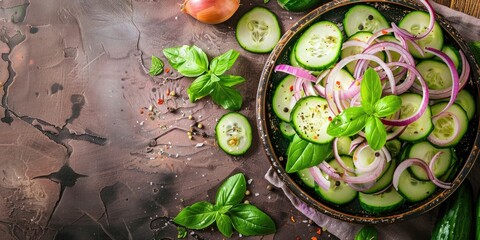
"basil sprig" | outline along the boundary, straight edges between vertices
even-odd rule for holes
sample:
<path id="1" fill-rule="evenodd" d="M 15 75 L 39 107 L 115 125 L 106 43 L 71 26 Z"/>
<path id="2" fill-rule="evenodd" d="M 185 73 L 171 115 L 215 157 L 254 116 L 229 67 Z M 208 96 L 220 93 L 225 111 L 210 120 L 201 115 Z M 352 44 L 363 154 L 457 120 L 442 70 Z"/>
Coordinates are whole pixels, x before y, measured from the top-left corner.
<path id="1" fill-rule="evenodd" d="M 238 173 L 225 180 L 217 191 L 216 195 L 215 204 L 205 201 L 198 202 L 184 208 L 173 220 L 175 223 L 190 229 L 203 229 L 209 226 L 215 222 L 218 229 L 224 236 L 231 237 L 234 229 L 245 236 L 273 234 L 276 230 L 275 224 L 269 216 L 253 205 L 241 203 L 244 197 L 246 190 L 246 182 L 245 177 L 242 173 Z"/>
<path id="2" fill-rule="evenodd" d="M 223 74 L 232 67 L 240 53 L 234 50 L 230 50 L 221 55 L 216 57 L 209 63 L 208 58 L 204 51 L 195 45 L 191 46 L 183 45 L 184 46 L 163 49 L 163 52 L 172 67 L 185 77 L 196 77 L 187 90 L 190 101 L 194 102 L 200 99 L 210 95 L 214 102 L 226 109 L 235 111 L 240 109 L 243 103 L 242 97 L 239 91 L 233 88 L 235 86 L 246 81 L 242 76 L 227 75 Z"/>
<path id="3" fill-rule="evenodd" d="M 286 172 L 291 173 L 310 167 L 315 166 L 319 164 L 325 159 L 329 159 L 332 153 L 332 148 L 330 143 L 326 144 L 318 144 L 302 139 L 297 133 L 294 137 L 287 150 L 287 155 Z"/>
<path id="4" fill-rule="evenodd" d="M 158 57 L 152 55 L 151 58 L 151 66 L 149 70 L 149 74 L 152 76 L 156 76 L 163 72 L 164 64 Z"/>
<path id="5" fill-rule="evenodd" d="M 327 129 L 327 133 L 332 136 L 338 137 L 343 136 L 351 136 L 356 134 L 362 130 L 364 130 L 366 139 L 370 147 L 375 150 L 379 150 L 385 145 L 387 134 L 384 124 L 381 122 L 381 118 L 392 115 L 400 109 L 402 103 L 401 98 L 395 95 L 389 95 L 382 98 L 382 89 L 380 77 L 376 71 L 369 67 L 363 76 L 360 88 L 361 106 L 347 108 L 333 119 L 330 123 Z"/>

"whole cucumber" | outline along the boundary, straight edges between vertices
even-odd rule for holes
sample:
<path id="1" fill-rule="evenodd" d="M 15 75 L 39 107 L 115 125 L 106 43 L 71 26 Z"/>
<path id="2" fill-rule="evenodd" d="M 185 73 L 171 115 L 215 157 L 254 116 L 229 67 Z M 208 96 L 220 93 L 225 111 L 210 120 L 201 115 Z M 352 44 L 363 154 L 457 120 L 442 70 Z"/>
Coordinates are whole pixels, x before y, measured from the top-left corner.
<path id="1" fill-rule="evenodd" d="M 474 209 L 473 208 L 473 192 L 472 187 L 469 181 L 465 180 L 446 202 L 442 204 L 438 222 L 436 224 L 431 239 L 440 240 L 466 240 L 470 239 L 472 226 Z"/>

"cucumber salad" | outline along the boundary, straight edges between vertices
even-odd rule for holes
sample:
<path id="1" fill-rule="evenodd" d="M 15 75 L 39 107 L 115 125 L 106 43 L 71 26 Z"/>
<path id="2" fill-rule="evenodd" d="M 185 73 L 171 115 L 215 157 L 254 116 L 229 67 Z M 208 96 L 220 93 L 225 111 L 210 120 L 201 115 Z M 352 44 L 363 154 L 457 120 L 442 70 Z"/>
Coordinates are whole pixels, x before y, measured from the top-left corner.
<path id="1" fill-rule="evenodd" d="M 323 200 L 338 205 L 346 204 L 357 199 L 364 211 L 375 214 L 393 211 L 406 202 L 417 202 L 426 199 L 438 188 L 450 188 L 462 160 L 457 157 L 455 147 L 467 132 L 469 123 L 475 114 L 475 99 L 465 86 L 469 79 L 470 67 L 465 55 L 461 50 L 445 43 L 442 29 L 436 21 L 434 11 L 427 0 L 420 0 L 428 11 L 410 11 L 398 22 L 390 22 L 373 6 L 366 4 L 356 4 L 347 11 L 341 24 L 323 20 L 310 25 L 296 41 L 289 54 L 289 64 L 276 65 L 275 70 L 284 76 L 276 87 L 271 101 L 274 113 L 281 121 L 278 127 L 284 137 L 289 140 L 285 170 L 291 174 L 297 174 L 303 185 L 314 190 Z"/>

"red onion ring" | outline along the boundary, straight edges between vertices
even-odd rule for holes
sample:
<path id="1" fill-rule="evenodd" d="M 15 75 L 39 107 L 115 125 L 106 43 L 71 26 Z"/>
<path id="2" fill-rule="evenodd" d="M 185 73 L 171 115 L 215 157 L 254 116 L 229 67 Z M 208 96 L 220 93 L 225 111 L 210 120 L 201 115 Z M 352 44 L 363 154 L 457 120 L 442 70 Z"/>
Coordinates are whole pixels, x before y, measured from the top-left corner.
<path id="1" fill-rule="evenodd" d="M 274 69 L 275 72 L 282 72 L 304 79 L 314 82 L 316 81 L 316 77 L 312 75 L 309 71 L 299 67 L 296 67 L 284 64 L 279 64 L 281 65 L 277 65 Z"/>
<path id="2" fill-rule="evenodd" d="M 312 176 L 313 177 L 315 182 L 321 187 L 326 190 L 328 190 L 330 187 L 331 186 L 330 181 L 327 180 L 324 176 L 320 170 L 317 166 L 314 166 L 309 168 L 309 171 Z"/>

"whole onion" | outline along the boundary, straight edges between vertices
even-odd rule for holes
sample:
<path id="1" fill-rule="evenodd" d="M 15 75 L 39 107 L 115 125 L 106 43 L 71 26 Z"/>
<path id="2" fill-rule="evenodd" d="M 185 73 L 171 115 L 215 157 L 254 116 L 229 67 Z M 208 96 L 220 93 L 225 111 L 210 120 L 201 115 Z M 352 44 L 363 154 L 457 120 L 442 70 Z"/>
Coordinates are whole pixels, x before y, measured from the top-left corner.
<path id="1" fill-rule="evenodd" d="M 181 11 L 187 13 L 199 21 L 204 23 L 211 24 L 216 24 L 221 23 L 229 19 L 238 9 L 240 4 L 240 0 L 185 0 L 181 7 Z"/>

